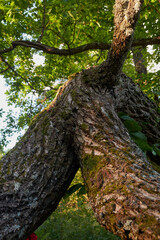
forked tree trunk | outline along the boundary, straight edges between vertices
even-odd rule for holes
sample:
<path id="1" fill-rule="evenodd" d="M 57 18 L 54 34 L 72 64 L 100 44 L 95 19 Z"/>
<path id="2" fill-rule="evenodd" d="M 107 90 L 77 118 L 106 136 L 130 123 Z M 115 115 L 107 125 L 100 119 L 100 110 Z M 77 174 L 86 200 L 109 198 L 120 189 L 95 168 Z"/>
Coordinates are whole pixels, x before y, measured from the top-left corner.
<path id="1" fill-rule="evenodd" d="M 0 239 L 24 239 L 42 223 L 56 207 L 61 198 L 64 194 L 75 174 L 80 163 L 85 181 L 87 185 L 89 197 L 94 211 L 100 224 L 125 239 L 129 236 L 132 239 L 158 239 L 159 203 L 160 198 L 158 195 L 159 181 L 158 183 L 159 173 L 155 172 L 147 161 L 143 153 L 131 140 L 127 131 L 123 125 L 117 114 L 116 108 L 123 105 L 121 95 L 116 94 L 117 88 L 115 92 L 116 97 L 112 96 L 114 91 L 99 87 L 87 81 L 87 77 L 94 73 L 98 72 L 98 68 L 94 68 L 85 71 L 78 75 L 67 83 L 64 89 L 60 89 L 57 99 L 53 102 L 41 113 L 37 116 L 24 136 L 21 140 L 1 161 L 0 215 Z M 146 109 L 146 104 L 148 104 L 148 115 L 153 119 L 158 117 L 155 106 L 150 100 L 146 98 L 146 102 L 140 102 L 141 109 Z M 140 98 L 145 98 L 142 92 L 127 79 L 127 80 Z M 126 106 L 132 113 L 138 106 L 133 109 L 133 105 L 126 101 Z M 126 95 L 129 90 L 126 88 L 124 89 L 119 86 L 119 91 L 126 91 Z M 141 114 L 141 120 L 145 119 L 145 115 Z M 157 137 L 160 131 L 157 128 Z M 126 78 L 122 75 L 125 83 Z M 98 81 L 96 76 L 94 81 Z M 136 98 L 133 94 L 132 99 Z"/>
<path id="2" fill-rule="evenodd" d="M 61 88 L 55 100 L 35 118 L 24 136 L 16 146 L 0 160 L 0 240 L 23 240 L 39 226 L 51 213 L 57 206 L 60 200 L 65 193 L 79 166 L 81 166 L 84 179 L 87 186 L 89 198 L 96 216 L 101 225 L 125 239 L 160 239 L 159 227 L 160 215 L 159 209 L 160 199 L 159 191 L 160 185 L 160 174 L 154 170 L 143 153 L 131 139 L 127 130 L 117 115 L 119 111 L 126 112 L 143 126 L 145 121 L 150 123 L 143 129 L 151 144 L 159 141 L 160 135 L 159 117 L 155 104 L 150 101 L 132 81 L 121 73 L 122 66 L 130 46 L 135 26 L 143 0 L 116 0 L 115 9 L 115 32 L 112 45 L 106 62 L 98 67 L 89 69 L 78 74 Z"/>

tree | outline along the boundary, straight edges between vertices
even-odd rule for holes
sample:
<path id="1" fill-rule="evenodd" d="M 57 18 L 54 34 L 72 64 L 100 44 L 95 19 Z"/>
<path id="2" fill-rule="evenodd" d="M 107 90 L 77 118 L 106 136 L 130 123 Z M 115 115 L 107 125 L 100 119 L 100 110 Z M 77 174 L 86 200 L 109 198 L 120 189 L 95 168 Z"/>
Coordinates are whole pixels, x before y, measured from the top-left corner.
<path id="1" fill-rule="evenodd" d="M 88 16 L 82 6 L 87 5 L 88 13 L 98 14 L 102 22 L 106 18 L 101 16 L 110 14 L 111 5 L 102 0 L 99 6 L 92 4 L 91 0 L 86 3 L 73 1 L 71 6 L 68 1 L 53 1 L 55 8 L 49 8 L 52 2 L 47 0 L 43 2 L 7 2 L 2 9 L 3 13 L 7 12 L 7 17 L 2 19 L 3 30 L 8 27 L 8 21 L 12 19 L 11 26 L 8 34 L 4 33 L 6 41 L 4 49 L 0 51 L 2 63 L 3 72 L 16 96 L 10 96 L 13 101 L 19 97 L 17 89 L 23 89 L 24 93 L 37 88 L 40 93 L 44 92 L 44 87 L 52 83 L 42 75 L 41 81 L 31 72 L 32 68 L 27 64 L 34 48 L 50 54 L 46 61 L 45 74 L 49 67 L 52 68 L 50 64 L 51 54 L 64 55 L 70 55 L 94 49 L 106 49 L 110 48 L 105 61 L 97 66 L 86 69 L 71 76 L 59 90 L 55 99 L 42 111 L 34 117 L 27 131 L 18 144 L 1 159 L 1 180 L 0 201 L 1 205 L 0 232 L 0 239 L 24 239 L 38 227 L 54 210 L 65 193 L 79 167 L 81 167 L 84 180 L 86 184 L 91 205 L 100 224 L 124 239 L 158 239 L 160 234 L 158 229 L 159 223 L 159 173 L 157 169 L 159 150 L 157 144 L 160 138 L 159 114 L 157 105 L 145 95 L 134 82 L 121 71 L 128 52 L 131 46 L 153 44 L 159 43 L 159 37 L 154 36 L 154 39 L 133 40 L 133 35 L 143 2 L 142 0 L 132 0 L 128 1 L 116 0 L 114 6 L 114 31 L 112 44 L 100 43 L 91 43 L 78 47 L 73 46 L 78 40 L 77 34 L 81 32 L 84 36 L 88 35 L 92 40 L 91 29 L 87 30 Z M 100 35 L 105 36 L 104 27 L 99 31 L 99 22 L 92 16 L 92 25 L 97 26 Z M 24 32 L 33 36 L 31 40 L 22 40 L 25 36 Z M 51 45 L 54 33 L 58 36 L 55 46 Z M 34 69 L 38 75 L 42 72 L 43 66 Z M 71 27 L 73 34 L 71 39 L 66 30 Z M 76 18 L 75 5 L 82 16 Z M 64 59 L 58 58 L 60 62 L 67 63 L 68 57 Z M 11 77 L 9 70 L 16 76 L 16 80 Z M 41 33 L 37 39 L 39 26 L 41 26 Z M 65 3 L 65 12 L 60 10 Z M 52 23 L 58 21 L 55 29 Z M 11 11 L 8 11 L 8 3 L 10 3 Z M 65 69 L 60 77 L 65 77 Z M 35 24 L 28 25 L 33 19 Z M 14 60 L 16 67 L 11 67 Z M 66 12 L 69 17 L 64 20 Z M 20 75 L 26 73 L 26 78 Z M 38 18 L 42 19 L 42 26 Z M 53 91 L 51 84 L 49 91 Z M 12 24 L 18 27 L 13 29 Z M 81 30 L 83 22 L 85 27 Z M 14 36 L 11 40 L 10 33 Z M 51 73 L 56 73 L 56 68 Z M 61 25 L 57 19 L 61 19 Z M 113 29 L 111 25 L 109 30 Z M 59 77 L 55 74 L 55 78 Z"/>

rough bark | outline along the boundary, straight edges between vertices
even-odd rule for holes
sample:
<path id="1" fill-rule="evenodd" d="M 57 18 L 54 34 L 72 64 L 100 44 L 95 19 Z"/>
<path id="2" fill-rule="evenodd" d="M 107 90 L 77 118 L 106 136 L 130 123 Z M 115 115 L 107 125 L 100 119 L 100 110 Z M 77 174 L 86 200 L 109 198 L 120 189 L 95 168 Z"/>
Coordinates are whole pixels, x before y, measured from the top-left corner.
<path id="1" fill-rule="evenodd" d="M 160 124 L 156 122 L 158 120 L 151 118 L 152 114 L 148 114 L 148 109 L 153 109 L 146 105 L 146 109 L 142 109 L 142 108 L 136 110 L 136 113 L 130 112 L 129 115 L 131 116 L 143 126 L 143 131 L 148 138 L 149 143 L 151 144 L 155 144 L 160 142 L 160 136 L 158 131 L 157 133 L 157 124 Z M 143 83 L 145 80 L 145 75 L 147 78 L 147 68 L 145 65 L 145 61 L 142 52 L 143 48 L 138 48 L 132 48 L 134 65 L 135 65 L 135 70 L 137 73 L 138 83 L 144 84 Z M 155 163 L 160 164 L 160 156 L 153 156 L 152 153 L 148 152 L 148 155 Z M 141 120 L 140 115 L 142 114 L 137 114 L 142 112 L 142 111 L 145 112 L 146 117 L 144 118 L 145 122 Z M 142 96 L 141 101 L 138 97 L 137 100 L 138 101 L 134 103 L 135 107 L 137 104 L 137 102 L 142 101 L 147 102 L 145 98 L 144 100 Z M 159 101 L 157 101 L 158 99 L 157 95 L 155 93 L 154 99 L 157 103 L 157 105 Z M 130 98 L 130 102 L 132 102 L 131 97 L 127 96 L 129 100 Z M 122 111 L 126 112 L 126 108 L 125 110 L 123 105 L 123 109 Z M 133 94 L 135 95 L 132 91 L 132 94 L 130 91 L 130 96 Z M 148 129 L 152 129 L 152 134 L 150 130 L 148 132 Z M 145 128 L 144 126 L 145 123 Z"/>
<path id="2" fill-rule="evenodd" d="M 115 26 L 114 32 L 113 39 L 106 62 L 102 64 L 102 69 L 104 69 L 107 65 L 107 72 L 105 72 L 104 77 L 104 79 L 100 81 L 106 83 L 108 87 L 108 88 L 112 88 L 121 82 L 121 78 L 120 77 L 123 65 L 126 58 L 129 50 L 133 41 L 133 37 L 137 21 L 140 13 L 141 7 L 143 0 L 134 0 L 130 1 L 126 0 L 117 0 L 115 1 L 114 12 L 114 28 Z"/>
<path id="3" fill-rule="evenodd" d="M 160 174 L 154 170 L 143 153 L 131 139 L 128 132 L 118 116 L 118 112 L 123 110 L 142 124 L 146 121 L 151 123 L 144 130 L 152 144 L 159 140 L 160 134 L 159 124 L 160 118 L 157 112 L 156 105 L 150 101 L 132 81 L 120 73 L 123 63 L 132 41 L 132 37 L 142 1 L 121 1 L 117 0 L 115 8 L 115 34 L 112 46 L 106 62 L 98 67 L 85 70 L 68 81 L 59 91 L 55 100 L 42 112 L 36 116 L 23 138 L 0 162 L 0 171 L 1 175 L 0 188 L 0 239 L 7 240 L 23 240 L 43 222 L 56 207 L 61 199 L 80 165 L 82 170 L 84 179 L 87 185 L 89 198 L 96 216 L 101 225 L 125 239 L 160 239 L 159 227 L 160 215 L 159 209 L 160 199 L 159 191 L 160 187 Z M 118 18 L 118 9 L 122 10 Z"/>
<path id="4" fill-rule="evenodd" d="M 126 113 L 140 123 L 144 133 L 147 137 L 150 144 L 154 144 L 159 142 L 160 140 L 160 126 L 159 121 L 158 106 L 145 95 L 137 84 L 134 83 L 131 79 L 126 76 L 122 74 L 123 81 L 121 85 L 115 87 L 113 94 L 114 94 L 115 100 L 115 107 L 117 112 L 122 112 Z"/>
<path id="5" fill-rule="evenodd" d="M 120 94 L 115 97 L 112 91 L 95 85 L 98 75 L 98 68 L 93 68 L 85 71 L 75 76 L 75 79 L 69 81 L 64 88 L 61 88 L 55 101 L 50 104 L 44 111 L 37 116 L 20 142 L 1 160 L 0 211 L 1 216 L 0 221 L 0 239 L 24 239 L 41 224 L 56 207 L 61 198 L 64 194 L 78 168 L 80 162 L 84 178 L 88 188 L 88 192 L 91 203 L 99 222 L 111 231 L 119 235 L 126 240 L 128 236 L 132 239 L 151 239 L 149 236 L 156 240 L 158 236 L 159 207 L 158 202 L 160 198 L 158 195 L 159 183 L 159 174 L 153 170 L 141 151 L 131 140 L 127 131 L 123 125 L 117 114 L 117 106 L 123 104 L 123 99 Z M 146 99 L 151 109 L 152 116 L 158 117 L 155 109 L 155 105 L 151 103 L 149 99 Z M 131 84 L 140 97 L 143 93 L 135 86 Z M 92 82 L 87 81 L 87 76 L 91 77 L 91 72 L 95 77 Z M 146 103 L 140 102 L 140 106 L 145 108 Z M 126 80 L 122 74 L 122 79 Z M 127 79 L 128 84 L 131 80 Z M 127 107 L 131 106 L 129 102 Z M 146 118 L 145 115 L 140 118 Z M 138 97 L 133 95 L 134 98 Z"/>
<path id="6" fill-rule="evenodd" d="M 142 107 L 141 114 L 141 121 L 146 120 L 146 104 L 148 104 L 148 114 L 153 121 L 152 117 L 159 118 L 155 105 L 144 96 L 140 89 L 122 75 L 123 81 L 127 83 L 128 88 L 121 90 L 125 83 L 119 86 L 120 94 L 116 94 L 116 98 L 105 89 L 101 90 L 94 88 L 90 88 L 90 94 L 88 96 L 88 101 L 85 100 L 82 109 L 79 109 L 80 119 L 76 128 L 76 135 L 78 135 L 76 140 L 81 158 L 81 166 L 84 178 L 87 185 L 89 198 L 96 216 L 101 225 L 125 239 L 159 239 L 160 235 L 159 229 L 160 219 L 160 207 L 159 209 L 160 199 L 159 191 L 160 183 L 160 175 L 154 170 L 145 157 L 143 153 L 130 138 L 128 133 L 124 127 L 117 114 L 117 109 L 123 109 L 123 100 L 125 99 L 126 106 L 131 112 L 136 111 Z M 131 96 L 132 102 L 126 97 L 124 93 L 136 92 Z M 157 139 L 160 134 L 160 129 L 157 125 Z M 147 100 L 144 102 L 137 102 L 137 95 L 139 100 Z M 123 97 L 120 96 L 123 92 Z M 135 103 L 138 104 L 135 108 Z M 116 91 L 118 91 L 118 86 Z"/>
<path id="7" fill-rule="evenodd" d="M 143 58 L 142 52 L 143 48 L 132 48 L 133 56 L 134 63 L 136 72 L 140 75 L 143 74 L 147 74 L 147 69 L 144 63 L 145 63 L 145 62 Z"/>
<path id="8" fill-rule="evenodd" d="M 35 117 L 29 129 L 21 140 L 9 153 L 4 156 L 0 162 L 0 172 L 1 176 L 0 185 L 0 239 L 16 239 L 14 240 L 24 239 L 38 227 L 51 213 L 57 206 L 73 178 L 78 168 L 78 162 L 77 157 L 72 145 L 73 141 L 75 121 L 74 111 L 76 111 L 70 102 L 70 95 L 66 93 L 72 89 L 72 83 L 65 90 L 62 98 L 58 101 L 59 94 L 56 100 L 41 113 Z"/>

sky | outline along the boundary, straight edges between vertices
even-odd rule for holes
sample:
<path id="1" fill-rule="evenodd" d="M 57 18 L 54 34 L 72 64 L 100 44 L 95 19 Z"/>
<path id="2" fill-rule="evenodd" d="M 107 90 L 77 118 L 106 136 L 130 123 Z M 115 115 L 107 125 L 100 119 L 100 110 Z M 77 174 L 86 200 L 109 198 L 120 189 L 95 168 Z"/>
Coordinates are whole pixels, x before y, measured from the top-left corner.
<path id="1" fill-rule="evenodd" d="M 8 109 L 12 109 L 14 111 L 15 115 L 19 116 L 18 115 L 19 109 L 15 109 L 14 107 L 8 106 L 7 102 L 7 98 L 6 97 L 5 92 L 7 89 L 6 85 L 5 84 L 5 80 L 1 75 L 0 77 L 0 109 L 3 108 L 3 110 L 7 112 L 8 111 L 10 110 Z M 11 139 L 11 143 L 9 144 L 5 147 L 5 150 L 10 149 L 15 145 L 18 135 L 18 134 L 15 133 Z M 3 122 L 5 118 L 6 114 L 4 112 L 2 120 L 0 117 L 0 129 L 5 128 L 6 125 L 5 122 Z"/>
<path id="2" fill-rule="evenodd" d="M 17 115 L 18 117 L 20 109 L 18 108 L 15 109 L 14 106 L 8 106 L 7 101 L 7 97 L 5 93 L 7 89 L 7 87 L 5 83 L 5 79 L 0 74 L 0 110 L 2 107 L 5 112 L 6 112 L 10 110 L 10 109 L 14 112 L 15 116 Z M 11 142 L 6 146 L 4 150 L 7 151 L 9 149 L 13 148 L 17 140 L 17 137 L 20 135 L 16 133 L 14 133 L 14 135 L 10 138 L 11 140 Z M 34 63 L 35 61 L 35 66 L 37 66 L 44 63 L 44 57 L 35 54 L 33 57 Z M 5 119 L 6 114 L 4 112 L 3 117 L 4 118 L 0 118 L 0 129 L 5 128 L 6 125 L 5 122 L 3 122 Z M 24 132 L 23 130 L 22 135 Z"/>

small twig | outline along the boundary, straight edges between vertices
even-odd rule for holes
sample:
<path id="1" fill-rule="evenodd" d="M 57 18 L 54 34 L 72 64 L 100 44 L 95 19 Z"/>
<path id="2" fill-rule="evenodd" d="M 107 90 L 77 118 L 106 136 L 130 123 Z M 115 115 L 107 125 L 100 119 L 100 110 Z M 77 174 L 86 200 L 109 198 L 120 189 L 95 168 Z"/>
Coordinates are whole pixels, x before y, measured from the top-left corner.
<path id="1" fill-rule="evenodd" d="M 160 11 L 155 7 L 150 4 L 148 4 L 141 10 L 144 11 L 147 7 L 151 7 L 152 8 L 160 15 Z M 159 0 L 159 2 L 160 2 L 160 1 Z"/>
<path id="2" fill-rule="evenodd" d="M 61 34 L 59 32 L 55 31 L 52 29 L 48 28 L 48 30 L 52 32 L 62 40 L 68 47 L 70 50 L 69 44 L 63 36 L 61 36 Z"/>
<path id="3" fill-rule="evenodd" d="M 155 7 L 151 5 L 147 5 L 152 8 L 160 15 L 160 11 Z"/>
<path id="4" fill-rule="evenodd" d="M 5 59 L 1 56 L 2 61 L 8 66 L 8 69 L 11 69 L 13 73 L 17 76 L 19 76 L 23 81 L 24 79 L 24 82 L 28 84 L 30 88 L 36 91 L 41 93 L 45 91 L 38 90 L 33 87 L 27 80 L 16 71 L 14 69 Z"/>
<path id="5" fill-rule="evenodd" d="M 98 63 L 102 55 L 102 51 L 100 51 L 100 55 L 99 53 L 97 60 L 96 61 L 96 63 Z"/>
<path id="6" fill-rule="evenodd" d="M 45 24 L 46 20 L 46 9 L 45 0 L 44 2 L 43 11 L 42 24 L 42 31 L 40 36 L 37 41 L 38 42 L 40 43 L 41 39 L 42 40 L 46 26 L 46 22 Z"/>
<path id="7" fill-rule="evenodd" d="M 0 50 L 0 54 L 6 53 L 11 51 L 15 48 L 17 47 L 13 45 L 12 46 L 3 50 Z"/>
<path id="8" fill-rule="evenodd" d="M 8 67 L 4 70 L 0 71 L 0 75 L 1 74 L 5 72 L 10 68 Z"/>

